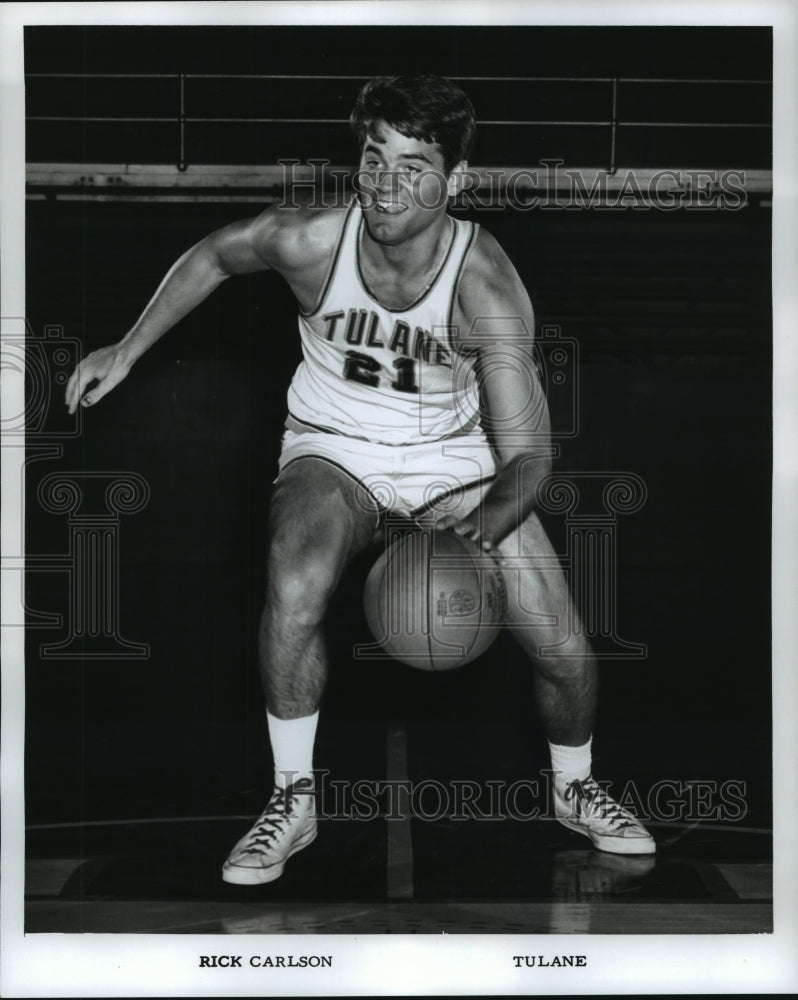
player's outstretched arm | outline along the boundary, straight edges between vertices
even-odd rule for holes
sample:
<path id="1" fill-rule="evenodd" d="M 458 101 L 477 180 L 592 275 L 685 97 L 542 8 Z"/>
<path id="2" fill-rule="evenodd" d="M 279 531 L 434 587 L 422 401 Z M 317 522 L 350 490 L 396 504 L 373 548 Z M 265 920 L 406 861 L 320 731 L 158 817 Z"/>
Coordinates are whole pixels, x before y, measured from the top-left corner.
<path id="1" fill-rule="evenodd" d="M 480 508 L 461 520 L 445 519 L 438 524 L 472 538 L 489 551 L 521 524 L 534 508 L 538 484 L 551 470 L 551 449 L 549 412 L 534 356 L 534 315 L 531 302 L 512 264 L 493 238 L 485 235 L 484 243 L 472 264 L 471 274 L 464 275 L 459 300 L 460 345 L 463 350 L 478 355 L 477 372 L 480 383 L 484 424 L 499 460 L 499 471 Z"/>
<path id="2" fill-rule="evenodd" d="M 78 405 L 89 406 L 98 401 L 124 379 L 137 359 L 153 344 L 199 304 L 230 275 L 268 269 L 270 245 L 279 239 L 279 226 L 273 212 L 268 211 L 256 218 L 235 223 L 209 235 L 181 256 L 170 269 L 137 321 L 119 342 L 92 352 L 77 367 L 66 387 L 66 405 L 72 414 Z"/>

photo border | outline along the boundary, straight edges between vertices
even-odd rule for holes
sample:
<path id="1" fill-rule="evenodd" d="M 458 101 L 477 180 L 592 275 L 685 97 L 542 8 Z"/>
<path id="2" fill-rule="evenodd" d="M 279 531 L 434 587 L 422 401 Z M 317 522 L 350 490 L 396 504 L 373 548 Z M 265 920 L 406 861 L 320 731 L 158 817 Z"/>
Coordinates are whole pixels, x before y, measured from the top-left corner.
<path id="1" fill-rule="evenodd" d="M 774 933 L 766 935 L 373 935 L 280 935 L 279 951 L 334 954 L 333 970 L 198 969 L 198 956 L 207 952 L 252 955 L 268 950 L 255 936 L 23 934 L 24 812 L 22 765 L 24 744 L 23 627 L 17 574 L 3 573 L 3 618 L 13 624 L 2 633 L 3 684 L 0 777 L 2 784 L 2 894 L 0 898 L 0 994 L 14 997 L 61 996 L 391 995 L 571 993 L 575 994 L 691 992 L 727 994 L 798 991 L 798 975 L 794 944 L 798 937 L 798 886 L 794 831 L 798 829 L 796 773 L 798 688 L 796 667 L 796 494 L 798 457 L 796 255 L 796 170 L 798 151 L 793 101 L 798 89 L 798 7 L 788 0 L 677 3 L 666 0 L 591 3 L 566 0 L 531 2 L 383 2 L 297 3 L 7 4 L 0 8 L 0 119 L 3 133 L 0 185 L 1 316 L 24 317 L 25 130 L 22 31 L 27 24 L 410 24 L 608 26 L 633 25 L 771 25 L 774 30 L 773 299 L 774 313 L 773 646 L 774 728 Z M 22 499 L 19 493 L 24 450 L 2 444 L 3 553 L 22 552 Z M 516 970 L 512 955 L 539 951 L 587 955 L 586 968 Z M 22 383 L 17 373 L 3 371 L 3 413 L 21 413 Z M 761 665 L 751 664 L 752 684 Z"/>

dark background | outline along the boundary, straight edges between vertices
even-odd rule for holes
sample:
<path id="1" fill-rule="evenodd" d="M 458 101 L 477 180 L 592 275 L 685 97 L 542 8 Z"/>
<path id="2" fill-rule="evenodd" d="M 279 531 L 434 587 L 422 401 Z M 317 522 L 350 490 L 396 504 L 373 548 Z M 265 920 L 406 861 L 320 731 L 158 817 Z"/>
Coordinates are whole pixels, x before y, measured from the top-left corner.
<path id="1" fill-rule="evenodd" d="M 617 163 L 634 167 L 770 168 L 770 135 L 768 129 L 695 127 L 696 123 L 769 123 L 771 87 L 741 85 L 740 81 L 769 81 L 772 75 L 770 28 L 545 28 L 347 27 L 244 28 L 46 27 L 26 30 L 26 74 L 77 74 L 57 81 L 31 77 L 25 87 L 28 116 L 126 117 L 123 123 L 30 122 L 27 135 L 28 161 L 175 163 L 176 118 L 180 109 L 178 74 L 195 74 L 186 89 L 185 115 L 218 120 L 192 124 L 187 153 L 191 162 L 265 164 L 288 158 L 328 157 L 333 163 L 352 164 L 353 147 L 347 127 L 325 121 L 346 121 L 362 81 L 374 75 L 408 72 L 434 72 L 464 80 L 481 125 L 472 159 L 476 165 L 529 166 L 544 157 L 558 157 L 575 166 L 606 166 L 609 152 L 608 129 L 584 123 L 611 119 L 613 77 L 620 78 L 616 118 L 631 123 L 618 133 Z M 83 74 L 150 74 L 146 82 L 124 78 L 90 81 Z M 212 74 L 270 74 L 281 79 L 218 80 Z M 524 84 L 517 78 L 564 78 L 569 82 Z M 289 123 L 229 121 L 244 118 L 295 119 Z M 578 122 L 540 127 L 517 124 L 530 121 Z M 665 87 L 650 84 L 651 78 L 671 81 Z M 166 119 L 156 123 L 129 120 L 151 117 Z M 644 123 L 680 122 L 678 128 Z M 338 77 L 320 85 L 317 76 Z"/>
<path id="2" fill-rule="evenodd" d="M 603 662 L 595 774 L 646 790 L 658 780 L 745 780 L 749 825 L 770 824 L 770 472 L 771 464 L 770 215 L 766 202 L 737 211 L 496 211 L 476 216 L 505 246 L 531 293 L 540 323 L 555 323 L 580 344 L 580 434 L 562 442 L 557 471 L 630 471 L 644 479 L 648 495 L 643 510 L 618 520 L 618 628 L 622 638 L 648 646 L 645 660 Z M 28 484 L 28 552 L 66 551 L 67 520 L 32 503 L 40 477 L 58 469 L 133 470 L 151 484 L 147 508 L 121 521 L 121 633 L 129 640 L 150 643 L 148 660 L 46 660 L 39 648 L 62 635 L 31 626 L 27 644 L 26 819 L 34 824 L 152 816 L 217 815 L 261 810 L 271 768 L 256 669 L 255 634 L 262 590 L 264 522 L 278 452 L 286 386 L 299 357 L 294 303 L 277 278 L 258 275 L 232 279 L 141 360 L 124 384 L 83 417 L 83 431 L 58 461 L 31 465 Z M 26 30 L 26 72 L 294 73 L 344 75 L 428 71 L 458 76 L 592 76 L 769 79 L 771 71 L 769 29 L 363 28 L 47 28 Z M 351 645 L 369 639 L 359 606 L 365 566 L 357 566 L 342 587 L 331 620 L 331 682 L 322 715 L 316 764 L 340 777 L 379 778 L 385 774 L 385 728 L 391 718 L 407 722 L 410 776 L 513 780 L 546 766 L 545 744 L 535 719 L 528 669 L 503 637 L 484 658 L 454 673 L 434 677 L 391 662 L 352 662 Z M 174 259 L 208 231 L 258 209 L 247 205 L 48 200 L 27 203 L 27 316 L 34 331 L 56 322 L 87 351 L 123 336 Z M 619 130 L 618 163 L 630 166 L 770 169 L 768 130 L 640 128 Z M 191 162 L 260 164 L 318 155 L 351 165 L 356 157 L 345 126 L 215 126 L 193 128 L 188 149 Z M 53 124 L 28 126 L 28 162 L 174 163 L 174 126 Z M 484 128 L 472 163 L 533 166 L 543 156 L 560 156 L 567 166 L 607 166 L 607 130 L 575 127 Z M 210 88 L 191 113 L 346 118 L 358 81 L 274 87 Z M 466 84 L 481 119 L 602 117 L 606 92 L 583 85 L 531 98 L 508 84 Z M 661 95 L 638 89 L 618 115 L 632 120 L 766 120 L 770 88 L 733 103 L 722 88 L 701 103 L 686 88 Z M 27 87 L 28 114 L 116 114 L 145 114 L 122 85 L 50 84 L 35 79 Z M 30 573 L 26 597 L 31 610 L 64 612 L 68 598 L 63 574 Z M 546 518 L 556 546 L 564 547 L 564 520 Z M 171 108 L 172 94 L 153 92 L 156 109 Z M 555 431 L 567 418 L 553 401 Z"/>

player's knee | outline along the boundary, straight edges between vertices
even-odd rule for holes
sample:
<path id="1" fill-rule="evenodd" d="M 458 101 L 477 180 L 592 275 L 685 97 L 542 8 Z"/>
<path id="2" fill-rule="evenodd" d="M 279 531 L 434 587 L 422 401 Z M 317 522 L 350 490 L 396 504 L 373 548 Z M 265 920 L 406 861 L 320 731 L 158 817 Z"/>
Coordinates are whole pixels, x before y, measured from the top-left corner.
<path id="1" fill-rule="evenodd" d="M 583 635 L 571 634 L 561 638 L 559 644 L 541 643 L 534 658 L 538 671 L 553 681 L 569 681 L 580 676 L 594 664 L 594 656 L 590 645 Z"/>
<path id="2" fill-rule="evenodd" d="M 297 554 L 292 558 L 280 558 L 272 561 L 269 567 L 267 591 L 267 604 L 278 613 L 297 623 L 314 624 L 321 621 L 336 585 L 338 576 L 337 568 L 323 552 Z"/>

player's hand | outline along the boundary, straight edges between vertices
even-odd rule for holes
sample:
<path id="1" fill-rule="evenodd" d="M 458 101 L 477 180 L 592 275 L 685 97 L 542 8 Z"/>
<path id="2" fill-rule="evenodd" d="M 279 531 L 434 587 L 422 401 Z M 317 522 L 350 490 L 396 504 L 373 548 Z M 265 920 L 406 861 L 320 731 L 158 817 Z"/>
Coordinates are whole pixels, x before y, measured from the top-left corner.
<path id="1" fill-rule="evenodd" d="M 453 515 L 445 515 L 434 526 L 439 530 L 448 530 L 462 537 L 466 537 L 477 545 L 488 555 L 501 565 L 505 563 L 503 555 L 494 545 L 491 540 L 483 536 L 478 520 L 473 520 L 469 517 L 459 518 Z"/>
<path id="2" fill-rule="evenodd" d="M 67 383 L 65 398 L 69 413 L 73 414 L 79 404 L 85 407 L 94 404 L 125 378 L 130 369 L 131 364 L 117 344 L 98 349 L 87 356 L 77 367 Z"/>

